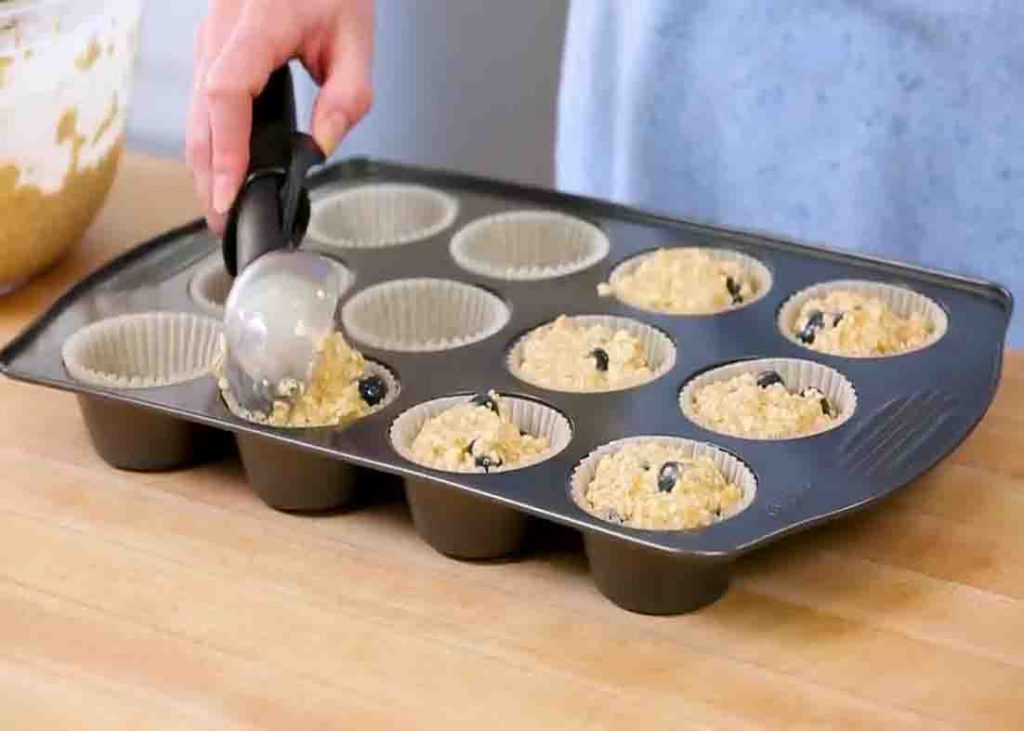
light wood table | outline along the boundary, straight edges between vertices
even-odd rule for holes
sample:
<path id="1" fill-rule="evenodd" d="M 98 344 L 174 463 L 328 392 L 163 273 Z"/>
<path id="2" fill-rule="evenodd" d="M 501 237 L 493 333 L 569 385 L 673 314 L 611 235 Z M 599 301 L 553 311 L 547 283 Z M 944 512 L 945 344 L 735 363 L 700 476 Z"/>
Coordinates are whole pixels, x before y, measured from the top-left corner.
<path id="1" fill-rule="evenodd" d="M 542 537 L 538 550 L 516 563 L 473 565 L 446 560 L 417 540 L 401 501 L 383 501 L 346 514 L 313 519 L 275 513 L 251 495 L 234 461 L 163 475 L 119 473 L 94 456 L 71 395 L 0 380 L 0 729 L 274 728 L 281 729 L 402 729 L 406 728 L 561 729 L 1024 728 L 1024 354 L 1012 354 L 996 404 L 972 437 L 939 468 L 875 510 L 783 542 L 740 562 L 731 592 L 713 607 L 685 617 L 653 618 L 626 613 L 597 595 L 573 534 L 557 531 Z M 78 277 L 129 245 L 182 221 L 195 211 L 185 170 L 180 164 L 128 155 L 111 198 L 80 251 L 36 283 L 0 301 L 0 339 L 10 337 Z"/>

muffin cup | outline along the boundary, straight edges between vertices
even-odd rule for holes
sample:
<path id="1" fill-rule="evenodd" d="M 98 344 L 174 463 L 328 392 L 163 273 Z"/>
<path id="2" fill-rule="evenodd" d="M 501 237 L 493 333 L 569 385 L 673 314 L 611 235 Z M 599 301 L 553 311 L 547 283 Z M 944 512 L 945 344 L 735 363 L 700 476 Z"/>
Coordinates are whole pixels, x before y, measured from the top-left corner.
<path id="1" fill-rule="evenodd" d="M 184 313 L 151 313 L 116 316 L 95 322 L 72 335 L 62 347 L 62 357 L 69 374 L 81 382 L 107 389 L 125 390 L 171 386 L 193 380 L 205 374 L 219 338 L 220 324 L 210 318 Z M 223 441 L 218 430 L 118 401 L 95 396 L 79 395 L 78 402 L 95 450 L 108 464 L 121 469 L 141 471 L 161 471 L 182 467 L 218 452 Z"/>
<path id="2" fill-rule="evenodd" d="M 671 553 L 626 542 L 619 538 L 587 529 L 584 533 L 584 546 L 593 579 L 600 592 L 617 605 L 630 611 L 654 615 L 680 614 L 693 611 L 718 599 L 728 587 L 732 562 L 718 559 L 701 557 L 682 557 Z M 756 492 L 756 480 L 751 470 L 738 458 L 712 445 L 674 437 L 642 436 L 622 439 L 603 445 L 586 456 L 575 468 L 569 481 L 572 499 L 584 511 L 601 519 L 607 519 L 591 511 L 584 497 L 586 487 L 593 478 L 599 460 L 630 443 L 652 441 L 681 445 L 691 450 L 692 457 L 709 456 L 726 478 L 742 487 L 744 498 L 740 505 L 721 520 L 734 516 L 750 505 Z"/>
<path id="3" fill-rule="evenodd" d="M 519 552 L 525 544 L 530 520 L 528 516 L 512 508 L 449 487 L 427 478 L 406 478 L 406 495 L 418 535 L 438 552 L 453 558 L 469 560 L 498 559 Z M 556 455 L 567 446 L 572 437 L 570 422 L 557 410 L 535 401 L 513 397 L 503 397 L 510 404 L 512 421 L 521 429 L 532 435 L 549 437 L 551 448 L 540 457 L 506 468 L 493 469 L 492 473 L 522 469 Z M 416 462 L 411 453 L 411 444 L 427 420 L 447 409 L 466 402 L 468 395 L 436 399 L 412 407 L 397 418 L 391 428 L 390 436 L 394 449 L 407 460 Z"/>
<path id="4" fill-rule="evenodd" d="M 218 374 L 218 384 L 223 401 L 233 415 L 239 418 L 253 423 L 269 425 L 283 430 L 298 429 L 337 428 L 346 426 L 350 421 L 335 425 L 311 426 L 297 426 L 269 424 L 269 419 L 266 414 L 248 411 L 241 406 L 227 387 L 225 379 Z M 367 416 L 382 410 L 392 403 L 400 392 L 400 383 L 391 371 L 386 367 L 372 360 L 366 360 L 366 374 L 380 376 L 387 385 L 387 394 L 384 399 L 370 410 Z"/>
<path id="5" fill-rule="evenodd" d="M 798 339 L 794 327 L 801 307 L 809 300 L 823 297 L 834 291 L 843 290 L 882 300 L 896 314 L 904 318 L 916 314 L 923 316 L 931 325 L 932 331 L 928 339 L 917 347 L 887 355 L 851 355 L 835 353 L 824 354 L 857 359 L 895 357 L 927 348 L 940 340 L 948 330 L 948 317 L 944 309 L 928 297 L 909 289 L 894 285 L 864 280 L 834 280 L 817 284 L 799 291 L 786 300 L 779 311 L 777 322 L 779 330 L 787 339 L 803 348 L 814 351 Z"/>
<path id="6" fill-rule="evenodd" d="M 183 383 L 205 375 L 218 350 L 221 330 L 221 324 L 212 318 L 186 313 L 150 312 L 111 317 L 91 324 L 76 332 L 64 344 L 61 356 L 68 371 L 75 379 L 96 387 L 115 389 L 132 389 L 161 387 Z"/>
<path id="7" fill-rule="evenodd" d="M 609 239 L 597 226 L 580 219 L 557 212 L 538 210 L 522 210 L 491 215 L 472 222 L 462 229 L 451 239 L 450 252 L 457 264 L 465 270 L 484 276 L 505 280 L 538 280 L 556 278 L 586 269 L 603 259 L 609 251 Z"/>
<path id="8" fill-rule="evenodd" d="M 451 196 L 424 186 L 386 183 L 360 186 L 339 192 L 325 194 L 313 201 L 311 218 L 307 234 L 313 245 L 320 244 L 329 248 L 378 248 L 407 244 L 434 236 L 452 225 L 458 212 L 458 201 Z"/>
<path id="9" fill-rule="evenodd" d="M 699 249 L 705 251 L 717 260 L 736 262 L 740 264 L 744 275 L 749 276 L 756 284 L 756 292 L 752 298 L 743 302 L 737 306 L 730 306 L 721 310 L 696 312 L 691 313 L 652 309 L 644 304 L 621 298 L 618 293 L 613 291 L 612 296 L 627 305 L 644 311 L 679 316 L 691 316 L 710 315 L 742 309 L 760 300 L 770 291 L 773 281 L 771 272 L 761 261 L 754 257 L 735 250 L 704 247 L 661 247 L 668 249 L 686 248 Z M 654 255 L 657 249 L 630 258 L 617 265 L 611 272 L 608 282 L 612 287 L 624 277 L 632 273 L 647 259 Z"/>
<path id="10" fill-rule="evenodd" d="M 500 331 L 510 320 L 510 309 L 499 297 L 483 289 L 453 280 L 425 278 L 390 281 L 370 287 L 356 294 L 342 308 L 342 323 L 351 337 L 369 346 L 384 350 L 404 352 L 427 352 L 448 350 L 478 342 Z"/>
<path id="11" fill-rule="evenodd" d="M 562 392 L 585 393 L 604 393 L 634 388 L 658 379 L 664 375 L 674 367 L 676 360 L 676 349 L 671 339 L 661 330 L 631 318 L 600 315 L 575 315 L 568 318 L 584 326 L 604 325 L 613 330 L 624 330 L 640 340 L 643 346 L 646 359 L 652 373 L 650 378 L 603 390 L 571 389 L 559 388 L 532 380 L 523 374 L 521 366 L 524 355 L 524 346 L 528 338 L 539 329 L 550 326 L 553 320 L 531 330 L 516 340 L 508 351 L 506 358 L 506 366 L 513 375 L 523 381 L 537 387 Z"/>
<path id="12" fill-rule="evenodd" d="M 849 380 L 839 372 L 825 365 L 807 360 L 784 358 L 766 358 L 735 362 L 706 371 L 690 379 L 681 389 L 678 400 L 681 411 L 688 419 L 702 428 L 729 436 L 746 439 L 766 441 L 778 441 L 804 438 L 824 433 L 839 427 L 852 417 L 857 408 L 857 394 Z M 798 392 L 806 388 L 816 388 L 833 404 L 839 408 L 839 417 L 825 428 L 798 435 L 782 437 L 758 437 L 721 432 L 714 428 L 701 422 L 693 413 L 694 395 L 698 389 L 709 384 L 730 379 L 744 373 L 756 374 L 773 369 L 782 377 L 787 389 L 792 392 Z"/>

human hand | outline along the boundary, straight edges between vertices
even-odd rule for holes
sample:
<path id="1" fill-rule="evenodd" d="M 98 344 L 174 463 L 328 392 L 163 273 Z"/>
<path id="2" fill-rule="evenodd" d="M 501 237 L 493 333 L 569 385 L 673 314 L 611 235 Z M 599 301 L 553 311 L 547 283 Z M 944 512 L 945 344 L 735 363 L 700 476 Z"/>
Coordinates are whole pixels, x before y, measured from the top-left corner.
<path id="1" fill-rule="evenodd" d="M 313 108 L 311 133 L 325 155 L 330 154 L 348 131 L 367 114 L 372 102 L 371 71 L 373 32 L 373 0 L 211 0 L 208 14 L 199 27 L 195 46 L 194 74 L 187 130 L 186 155 L 209 225 L 218 235 L 223 232 L 225 217 L 247 172 L 253 99 L 260 93 L 272 71 L 294 57 L 299 59 L 321 87 Z"/>

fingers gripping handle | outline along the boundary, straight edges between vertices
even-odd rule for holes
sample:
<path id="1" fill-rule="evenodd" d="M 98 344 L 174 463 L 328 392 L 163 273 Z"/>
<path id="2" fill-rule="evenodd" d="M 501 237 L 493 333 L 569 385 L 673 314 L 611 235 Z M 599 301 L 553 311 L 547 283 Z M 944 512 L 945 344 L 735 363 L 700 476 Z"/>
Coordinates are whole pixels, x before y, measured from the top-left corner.
<path id="1" fill-rule="evenodd" d="M 324 161 L 324 156 L 310 136 L 296 131 L 296 113 L 291 74 L 288 66 L 284 65 L 272 73 L 264 89 L 254 100 L 249 162 L 247 177 L 229 213 L 222 242 L 222 251 L 226 270 L 234 277 L 258 257 L 270 251 L 297 246 L 305 233 L 310 211 L 308 195 L 304 185 L 306 174 L 311 167 Z"/>

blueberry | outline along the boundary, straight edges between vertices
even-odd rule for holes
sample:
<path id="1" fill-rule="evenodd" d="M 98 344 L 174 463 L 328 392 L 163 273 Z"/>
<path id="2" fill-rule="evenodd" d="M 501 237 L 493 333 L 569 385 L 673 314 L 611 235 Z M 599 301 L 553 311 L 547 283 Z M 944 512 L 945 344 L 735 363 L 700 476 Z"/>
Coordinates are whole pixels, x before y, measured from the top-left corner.
<path id="1" fill-rule="evenodd" d="M 622 516 L 614 509 L 610 509 L 606 515 L 606 519 L 610 522 L 618 524 L 623 524 L 624 520 Z"/>
<path id="2" fill-rule="evenodd" d="M 837 326 L 842 320 L 844 316 L 844 312 L 838 312 L 832 314 L 833 320 L 833 327 Z"/>
<path id="3" fill-rule="evenodd" d="M 781 376 L 776 371 L 765 371 L 757 375 L 756 383 L 759 388 L 767 388 L 775 384 L 780 384 L 786 386 Z"/>
<path id="4" fill-rule="evenodd" d="M 733 277 L 729 276 L 726 279 L 726 287 L 732 299 L 732 304 L 739 304 L 743 302 L 743 299 L 741 290 L 741 286 Z"/>
<path id="5" fill-rule="evenodd" d="M 808 345 L 813 344 L 817 331 L 823 328 L 825 323 L 824 318 L 824 313 L 818 310 L 815 310 L 811 312 L 805 325 L 798 335 L 798 339 Z"/>
<path id="6" fill-rule="evenodd" d="M 476 406 L 482 406 L 487 408 L 496 414 L 500 415 L 498 405 L 492 396 L 488 393 L 480 393 L 472 397 L 470 403 Z"/>
<path id="7" fill-rule="evenodd" d="M 359 380 L 358 385 L 358 389 L 360 396 L 366 404 L 372 407 L 377 405 L 386 397 L 388 389 L 387 384 L 384 379 L 377 375 L 370 375 Z"/>
<path id="8" fill-rule="evenodd" d="M 487 455 L 475 456 L 474 462 L 477 467 L 481 468 L 488 473 L 491 468 L 500 467 L 503 461 L 500 458 L 493 460 Z"/>
<path id="9" fill-rule="evenodd" d="M 818 397 L 823 414 L 830 417 L 833 413 L 831 404 L 825 396 L 819 389 L 813 387 L 809 387 L 802 390 L 800 396 L 811 396 Z"/>
<path id="10" fill-rule="evenodd" d="M 607 372 L 609 365 L 609 357 L 607 352 L 601 348 L 596 348 L 588 354 L 588 357 L 594 358 L 596 371 Z"/>
<path id="11" fill-rule="evenodd" d="M 659 470 L 657 480 L 657 485 L 659 492 L 670 493 L 675 487 L 683 471 L 683 467 L 677 462 L 673 461 L 669 461 L 664 463 Z"/>

